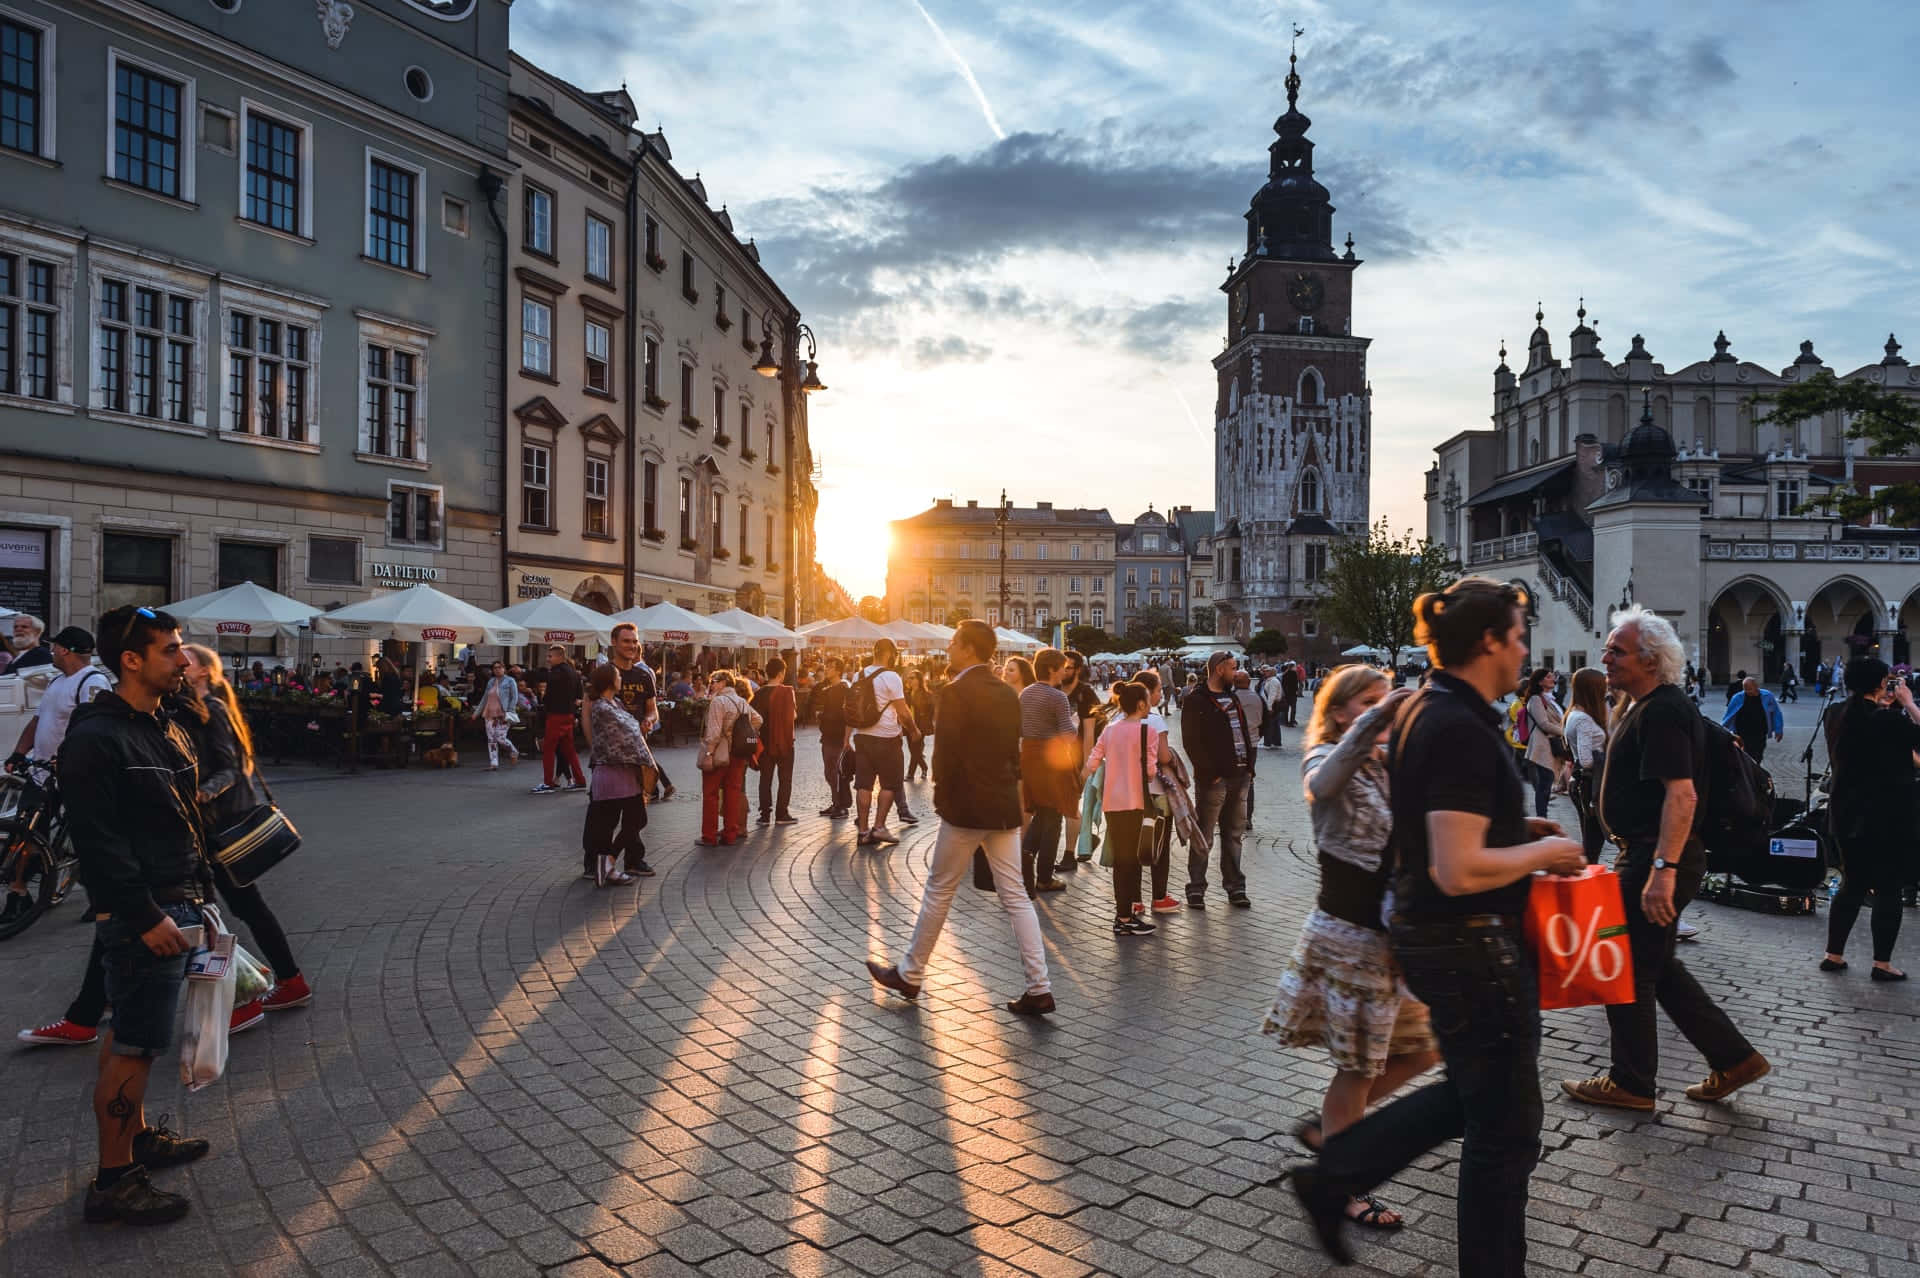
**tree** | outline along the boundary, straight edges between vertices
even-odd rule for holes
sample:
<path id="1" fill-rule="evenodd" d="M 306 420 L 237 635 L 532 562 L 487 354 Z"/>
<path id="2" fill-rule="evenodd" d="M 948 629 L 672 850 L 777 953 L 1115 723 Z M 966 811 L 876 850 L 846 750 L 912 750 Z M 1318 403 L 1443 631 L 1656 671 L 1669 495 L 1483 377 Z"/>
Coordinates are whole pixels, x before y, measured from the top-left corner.
<path id="1" fill-rule="evenodd" d="M 1070 626 L 1065 636 L 1069 646 L 1085 654 L 1116 651 L 1119 646 L 1118 641 L 1103 629 L 1089 625 Z"/>
<path id="2" fill-rule="evenodd" d="M 885 600 L 874 596 L 864 596 L 858 602 L 858 615 L 866 620 L 880 625 L 888 620 Z"/>
<path id="3" fill-rule="evenodd" d="M 1244 647 L 1249 656 L 1279 656 L 1285 654 L 1288 646 L 1286 636 L 1278 630 L 1269 628 L 1259 631 L 1246 640 Z"/>
<path id="4" fill-rule="evenodd" d="M 1191 611 L 1192 633 L 1196 635 L 1212 635 L 1216 633 L 1217 615 L 1213 606 L 1195 606 Z"/>
<path id="5" fill-rule="evenodd" d="M 1384 518 L 1370 528 L 1365 538 L 1350 538 L 1334 544 L 1326 573 L 1319 583 L 1318 613 L 1321 623 L 1340 635 L 1382 649 L 1396 665 L 1403 650 L 1413 646 L 1413 603 L 1422 594 L 1442 589 L 1458 576 L 1458 565 L 1450 559 L 1444 546 L 1424 538 L 1416 539 L 1411 529 L 1395 538 Z"/>
<path id="6" fill-rule="evenodd" d="M 1875 457 L 1902 456 L 1920 446 L 1920 400 L 1866 381 L 1843 381 L 1824 369 L 1802 382 L 1756 399 L 1772 406 L 1755 420 L 1757 424 L 1775 423 L 1794 424 L 1831 413 L 1841 414 L 1848 438 L 1870 440 L 1868 455 Z M 1848 521 L 1885 510 L 1886 522 L 1903 527 L 1920 526 L 1920 482 L 1908 481 L 1889 485 L 1870 495 L 1841 485 L 1830 489 L 1828 495 L 1805 504 L 1801 511 L 1835 514 Z"/>
<path id="7" fill-rule="evenodd" d="M 1136 610 L 1128 622 L 1124 643 L 1131 648 L 1169 648 L 1183 646 L 1186 636 L 1182 617 L 1167 607 L 1156 605 L 1150 605 Z"/>

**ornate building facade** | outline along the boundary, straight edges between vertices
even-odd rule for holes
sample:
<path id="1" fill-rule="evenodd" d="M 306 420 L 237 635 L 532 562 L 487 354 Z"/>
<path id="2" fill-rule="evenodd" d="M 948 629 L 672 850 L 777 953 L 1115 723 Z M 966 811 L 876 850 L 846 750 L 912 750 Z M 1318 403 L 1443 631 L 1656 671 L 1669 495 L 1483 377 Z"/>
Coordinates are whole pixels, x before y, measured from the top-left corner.
<path id="1" fill-rule="evenodd" d="M 1246 253 L 1221 286 L 1229 301 L 1226 347 L 1216 359 L 1216 518 L 1212 590 L 1218 633 L 1243 638 L 1268 627 L 1286 633 L 1296 652 L 1318 655 L 1331 644 L 1314 623 L 1313 604 L 1334 543 L 1342 537 L 1364 533 L 1368 523 L 1371 450 L 1370 392 L 1365 365 L 1369 340 L 1352 332 L 1353 276 L 1359 263 L 1349 234 L 1343 255 L 1333 248 L 1330 192 L 1314 178 L 1310 119 L 1299 111 L 1297 59 L 1290 59 L 1287 112 L 1275 121 L 1268 182 L 1255 194 L 1248 211 Z"/>
<path id="2" fill-rule="evenodd" d="M 1028 507 L 1001 506 L 939 499 L 926 512 L 892 523 L 886 594 L 889 617 L 952 624 L 970 616 L 1042 634 L 1055 622 L 1105 628 L 1112 618 L 1117 526 L 1106 509 L 1057 508 L 1047 501 Z M 1000 597 L 1004 575 L 1005 608 Z"/>
<path id="3" fill-rule="evenodd" d="M 1892 662 L 1908 661 L 1920 629 L 1920 531 L 1799 512 L 1803 504 L 1843 484 L 1861 492 L 1920 477 L 1920 458 L 1870 458 L 1837 416 L 1788 424 L 1764 423 L 1763 395 L 1829 369 L 1809 341 L 1778 371 L 1736 357 L 1724 332 L 1714 340 L 1712 354 L 1669 372 L 1635 335 L 1624 361 L 1608 361 L 1582 304 L 1566 361 L 1556 358 L 1539 309 L 1522 371 L 1511 370 L 1503 347 L 1494 376 L 1493 429 L 1460 433 L 1439 445 L 1427 482 L 1428 536 L 1447 545 L 1469 570 L 1520 582 L 1536 597 L 1533 659 L 1565 670 L 1597 663 L 1608 611 L 1633 598 L 1673 619 L 1694 658 L 1719 682 L 1740 669 L 1774 680 L 1789 661 L 1805 676 L 1816 662 L 1866 651 Z M 1839 376 L 1920 395 L 1920 376 L 1890 335 L 1881 358 Z"/>

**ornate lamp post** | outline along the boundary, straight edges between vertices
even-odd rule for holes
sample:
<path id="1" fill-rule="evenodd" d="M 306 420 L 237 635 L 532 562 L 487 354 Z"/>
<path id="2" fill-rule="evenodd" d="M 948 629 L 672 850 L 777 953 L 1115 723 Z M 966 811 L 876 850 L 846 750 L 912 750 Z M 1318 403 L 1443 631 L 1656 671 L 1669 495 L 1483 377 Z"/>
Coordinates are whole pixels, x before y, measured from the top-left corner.
<path id="1" fill-rule="evenodd" d="M 998 596 L 999 602 L 999 625 L 1010 625 L 1010 599 L 1006 573 L 1007 555 L 1007 529 L 1010 513 L 1006 492 L 1003 488 L 996 516 L 999 544 L 998 552 L 999 564 Z"/>
<path id="2" fill-rule="evenodd" d="M 784 602 L 782 623 L 791 629 L 797 622 L 800 538 L 796 536 L 796 520 L 800 489 L 798 469 L 794 455 L 794 422 L 805 415 L 805 396 L 828 388 L 818 377 L 816 337 L 810 327 L 794 318 L 788 323 L 783 343 L 783 358 L 775 359 L 772 327 L 770 314 L 763 324 L 763 343 L 753 370 L 764 377 L 780 379 L 783 399 L 783 451 L 787 459 L 784 481 L 788 549 L 782 571 Z M 798 354 L 802 339 L 807 346 L 803 374 Z"/>

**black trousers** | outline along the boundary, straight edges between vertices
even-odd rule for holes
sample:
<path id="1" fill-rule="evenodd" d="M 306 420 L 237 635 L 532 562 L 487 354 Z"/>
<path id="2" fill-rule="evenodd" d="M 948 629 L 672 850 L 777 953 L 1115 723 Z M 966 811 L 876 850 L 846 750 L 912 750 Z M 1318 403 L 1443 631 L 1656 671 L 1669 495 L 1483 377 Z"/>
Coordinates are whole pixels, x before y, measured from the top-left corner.
<path id="1" fill-rule="evenodd" d="M 783 817 L 789 815 L 795 757 L 794 748 L 790 745 L 782 753 L 763 749 L 760 764 L 760 776 L 758 786 L 758 812 L 763 817 L 771 813 Z M 777 805 L 769 807 L 774 796 L 776 771 L 778 776 Z"/>
<path id="2" fill-rule="evenodd" d="M 928 763 L 925 752 L 926 738 L 923 733 L 909 736 L 909 759 L 905 776 L 909 780 L 914 778 L 916 768 L 924 778 L 928 773 Z"/>
<path id="3" fill-rule="evenodd" d="M 629 872 L 645 861 L 645 848 L 640 833 L 647 826 L 648 816 L 644 796 L 637 795 L 623 799 L 589 800 L 583 830 L 584 870 L 591 875 L 597 870 L 596 858 L 601 855 L 610 855 L 616 858 L 617 866 Z"/>
<path id="4" fill-rule="evenodd" d="M 1411 992 L 1427 1005 L 1446 1071 L 1443 1079 L 1399 1098 L 1326 1141 L 1319 1168 L 1329 1188 L 1350 1195 L 1363 1194 L 1399 1173 L 1425 1153 L 1450 1139 L 1463 1138 L 1457 1197 L 1458 1272 L 1491 1278 L 1526 1278 L 1528 1184 L 1539 1155 L 1543 1107 L 1538 1072 L 1541 1033 L 1537 977 L 1517 919 L 1506 925 L 1473 927 L 1445 923 L 1393 929 L 1393 949 Z"/>
<path id="5" fill-rule="evenodd" d="M 1028 825 L 1021 849 L 1023 880 L 1031 895 L 1037 881 L 1045 881 L 1055 877 L 1055 858 L 1064 825 L 1063 815 L 1055 809 L 1043 806 L 1036 808 Z"/>
<path id="6" fill-rule="evenodd" d="M 1902 921 L 1902 892 L 1904 875 L 1900 868 L 1899 844 L 1888 846 L 1863 838 L 1843 844 L 1843 882 L 1830 907 L 1827 953 L 1842 954 L 1869 892 L 1874 899 L 1870 922 L 1874 962 L 1890 962 Z"/>
<path id="7" fill-rule="evenodd" d="M 1570 786 L 1570 793 L 1580 821 L 1581 837 L 1588 864 L 1597 864 L 1605 841 L 1604 832 L 1596 808 L 1598 778 L 1589 769 L 1575 768 Z"/>
<path id="8" fill-rule="evenodd" d="M 1745 751 L 1755 763 L 1762 763 L 1769 737 L 1763 732 L 1756 736 L 1749 736 L 1742 734 L 1740 738 Z"/>
<path id="9" fill-rule="evenodd" d="M 1676 924 L 1658 925 L 1645 918 L 1640 899 L 1651 871 L 1652 848 L 1635 848 L 1623 852 L 1615 865 L 1623 896 L 1634 971 L 1635 1002 L 1606 1006 L 1612 1041 L 1610 1077 L 1618 1087 L 1641 1097 L 1657 1095 L 1658 1037 L 1656 1010 L 1662 1011 L 1703 1056 L 1711 1070 L 1728 1070 L 1748 1058 L 1755 1050 L 1675 956 Z M 1703 861 L 1675 870 L 1674 908 L 1677 916 L 1695 897 L 1705 870 Z"/>

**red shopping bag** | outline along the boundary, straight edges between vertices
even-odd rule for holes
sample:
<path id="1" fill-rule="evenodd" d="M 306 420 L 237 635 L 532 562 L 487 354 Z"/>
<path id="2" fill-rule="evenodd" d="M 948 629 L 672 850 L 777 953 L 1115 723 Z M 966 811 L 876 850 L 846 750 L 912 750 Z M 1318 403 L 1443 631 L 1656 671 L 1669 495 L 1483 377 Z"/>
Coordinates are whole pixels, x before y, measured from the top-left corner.
<path id="1" fill-rule="evenodd" d="M 1595 864 L 1576 877 L 1534 876 L 1524 925 L 1536 959 L 1542 1009 L 1555 1009 L 1634 1002 L 1633 969 L 1621 888 L 1617 876 L 1609 869 Z"/>

